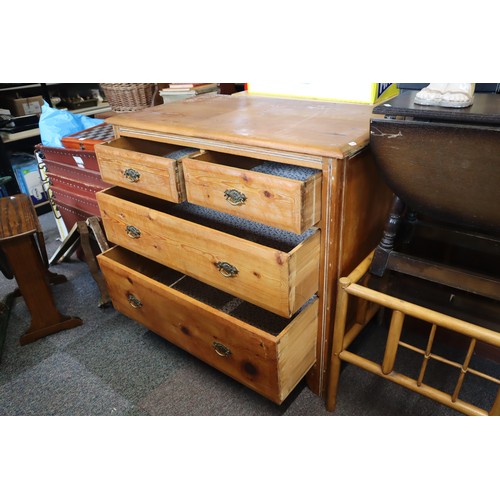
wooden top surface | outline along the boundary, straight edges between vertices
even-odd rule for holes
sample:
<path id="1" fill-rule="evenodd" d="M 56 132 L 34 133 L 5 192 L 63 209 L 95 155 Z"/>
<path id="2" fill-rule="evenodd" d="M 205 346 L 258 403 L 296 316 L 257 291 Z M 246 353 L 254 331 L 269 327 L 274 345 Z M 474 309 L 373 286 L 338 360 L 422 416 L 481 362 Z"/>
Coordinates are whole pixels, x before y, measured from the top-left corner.
<path id="1" fill-rule="evenodd" d="M 410 116 L 418 118 L 445 121 L 449 121 L 465 123 L 488 124 L 500 125 L 500 95 L 496 94 L 475 94 L 472 106 L 464 108 L 456 108 L 415 104 L 414 101 L 417 91 L 411 91 L 402 93 L 390 100 L 374 108 L 374 113 L 392 116 Z"/>
<path id="2" fill-rule="evenodd" d="M 7 239 L 24 235 L 36 232 L 38 227 L 38 223 L 36 214 L 30 198 L 24 194 L 17 194 L 17 195 L 0 198 L 0 241 Z"/>
<path id="3" fill-rule="evenodd" d="M 369 123 L 373 107 L 369 105 L 257 96 L 242 93 L 231 95 L 223 95 L 201 96 L 185 100 L 164 104 L 133 113 L 118 114 L 105 120 L 117 126 L 154 132 L 196 137 L 233 143 L 327 157 L 342 158 L 351 155 L 369 143 Z"/>

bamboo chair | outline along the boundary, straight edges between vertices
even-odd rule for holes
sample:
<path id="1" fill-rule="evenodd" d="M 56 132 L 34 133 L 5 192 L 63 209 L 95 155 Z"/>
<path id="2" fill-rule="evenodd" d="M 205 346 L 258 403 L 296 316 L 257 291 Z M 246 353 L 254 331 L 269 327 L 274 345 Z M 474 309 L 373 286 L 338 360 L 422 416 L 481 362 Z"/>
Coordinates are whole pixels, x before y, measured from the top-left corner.
<path id="1" fill-rule="evenodd" d="M 430 398 L 467 415 L 500 415 L 500 389 L 498 390 L 492 407 L 488 409 L 481 408 L 459 398 L 464 379 L 469 374 L 473 374 L 500 386 L 500 380 L 494 376 L 473 369 L 469 366 L 477 340 L 500 349 L 500 332 L 473 324 L 367 287 L 365 282 L 373 257 L 373 251 L 350 275 L 339 280 L 332 350 L 329 366 L 329 374 L 326 406 L 329 411 L 334 411 L 339 383 L 341 363 L 345 361 Z M 392 310 L 392 314 L 382 363 L 376 363 L 348 350 L 351 344 L 380 307 Z M 462 364 L 431 352 L 438 327 L 462 334 L 470 340 Z M 427 366 L 430 359 L 456 367 L 458 374 L 455 387 L 451 394 L 424 383 Z M 407 316 L 422 320 L 431 325 L 430 333 L 426 348 L 422 349 L 401 341 L 401 335 L 404 321 Z M 421 367 L 417 378 L 412 378 L 394 370 L 396 357 L 399 347 L 407 348 L 422 355 Z M 354 317 L 348 321 L 348 312 L 351 296 L 358 298 Z"/>

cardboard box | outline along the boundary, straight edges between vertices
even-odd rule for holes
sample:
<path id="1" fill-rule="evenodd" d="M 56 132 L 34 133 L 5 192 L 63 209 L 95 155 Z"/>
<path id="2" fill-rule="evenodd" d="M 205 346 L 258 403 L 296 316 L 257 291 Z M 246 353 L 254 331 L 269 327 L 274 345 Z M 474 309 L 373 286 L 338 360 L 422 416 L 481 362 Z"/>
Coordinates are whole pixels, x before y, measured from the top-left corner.
<path id="1" fill-rule="evenodd" d="M 399 90 L 396 83 L 353 83 L 333 82 L 311 83 L 293 83 L 289 82 L 277 83 L 276 82 L 264 83 L 254 82 L 256 83 L 247 83 L 247 92 L 251 94 L 310 99 L 357 103 L 364 104 L 379 104 L 399 94 Z"/>
<path id="2" fill-rule="evenodd" d="M 9 109 L 12 116 L 20 116 L 36 114 L 41 114 L 44 101 L 42 96 L 37 96 L 22 98 L 17 98 L 6 96 L 2 98 L 1 103 L 3 107 Z"/>

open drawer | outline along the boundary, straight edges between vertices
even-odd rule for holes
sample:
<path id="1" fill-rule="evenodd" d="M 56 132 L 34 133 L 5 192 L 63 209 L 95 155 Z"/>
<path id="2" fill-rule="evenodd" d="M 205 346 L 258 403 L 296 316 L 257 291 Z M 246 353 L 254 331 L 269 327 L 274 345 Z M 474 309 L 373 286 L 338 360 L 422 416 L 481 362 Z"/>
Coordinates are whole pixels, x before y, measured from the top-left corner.
<path id="1" fill-rule="evenodd" d="M 322 173 L 316 169 L 215 152 L 206 151 L 184 158 L 182 162 L 185 179 L 187 200 L 192 203 L 208 207 L 251 220 L 266 224 L 299 234 L 318 222 L 321 214 L 321 185 Z"/>
<path id="2" fill-rule="evenodd" d="M 115 140 L 95 146 L 95 151 L 103 180 L 111 184 L 121 186 L 174 202 L 180 202 L 186 199 L 182 171 L 179 161 L 183 156 L 194 153 L 196 149 L 188 148 L 133 138 L 122 137 Z"/>
<path id="3" fill-rule="evenodd" d="M 114 186 L 96 194 L 108 240 L 195 278 L 217 288 L 285 317 L 291 317 L 318 289 L 320 245 L 320 232 L 315 227 L 300 235 L 295 234 L 187 203 L 173 204 Z"/>
<path id="4" fill-rule="evenodd" d="M 284 400 L 315 362 L 315 351 L 318 310 L 318 299 L 313 297 L 293 319 L 286 319 L 272 314 L 173 270 L 137 255 L 120 247 L 114 247 L 97 257 L 115 309 L 142 324 L 152 331 L 278 404 Z"/>

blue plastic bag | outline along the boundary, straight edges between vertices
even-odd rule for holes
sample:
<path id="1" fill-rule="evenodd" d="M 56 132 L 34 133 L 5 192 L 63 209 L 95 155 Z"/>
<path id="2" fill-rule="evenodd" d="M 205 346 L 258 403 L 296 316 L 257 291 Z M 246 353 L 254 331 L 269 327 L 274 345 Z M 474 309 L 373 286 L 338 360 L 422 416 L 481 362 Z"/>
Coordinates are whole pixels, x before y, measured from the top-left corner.
<path id="1" fill-rule="evenodd" d="M 104 122 L 104 120 L 90 117 L 69 112 L 69 111 L 51 108 L 45 100 L 42 108 L 42 112 L 40 116 L 39 125 L 41 139 L 43 146 L 56 147 L 63 147 L 61 138 L 100 124 Z"/>

